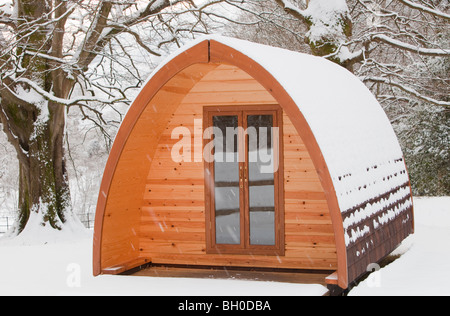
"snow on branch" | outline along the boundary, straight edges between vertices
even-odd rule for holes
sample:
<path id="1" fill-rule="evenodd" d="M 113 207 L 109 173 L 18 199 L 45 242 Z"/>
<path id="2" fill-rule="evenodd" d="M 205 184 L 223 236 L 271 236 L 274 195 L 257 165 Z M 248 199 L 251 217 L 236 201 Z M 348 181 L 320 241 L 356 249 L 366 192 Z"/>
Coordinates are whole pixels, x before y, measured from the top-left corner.
<path id="1" fill-rule="evenodd" d="M 292 3 L 291 1 L 287 0 L 275 0 L 282 8 L 283 6 L 284 11 L 289 14 L 301 20 L 306 21 L 307 21 L 307 15 L 305 11 L 306 10 L 302 10 Z"/>
<path id="2" fill-rule="evenodd" d="M 421 11 L 426 12 L 431 14 L 445 19 L 450 20 L 450 14 L 427 7 L 420 4 L 414 3 L 408 0 L 398 0 L 402 3 L 410 7 Z"/>
<path id="3" fill-rule="evenodd" d="M 98 102 L 106 104 L 113 104 L 117 102 L 121 101 L 125 99 L 123 96 L 119 98 L 111 99 L 105 99 L 94 97 L 84 96 L 72 99 L 65 99 L 57 97 L 41 88 L 38 84 L 26 78 L 20 78 L 15 80 L 15 82 L 20 83 L 26 84 L 47 100 L 54 103 L 66 106 L 80 105 L 84 102 Z"/>
<path id="4" fill-rule="evenodd" d="M 436 100 L 432 98 L 423 95 L 417 91 L 398 82 L 391 80 L 387 78 L 379 77 L 367 77 L 363 78 L 364 83 L 368 81 L 372 82 L 381 83 L 389 85 L 398 88 L 403 91 L 410 94 L 419 99 L 423 101 L 428 102 L 435 105 L 442 106 L 450 106 L 450 102 Z"/>
<path id="5" fill-rule="evenodd" d="M 49 60 L 62 64 L 68 63 L 67 62 L 67 61 L 61 58 L 60 58 L 43 53 L 39 52 L 34 52 L 27 50 L 23 52 L 25 53 L 24 54 L 33 56 Z"/>
<path id="6" fill-rule="evenodd" d="M 439 57 L 440 56 L 450 56 L 450 49 L 442 49 L 440 48 L 436 49 L 424 48 L 412 45 L 392 38 L 382 34 L 377 34 L 372 37 L 372 40 L 375 41 L 383 42 L 390 45 L 400 49 L 408 51 L 422 55 Z"/>

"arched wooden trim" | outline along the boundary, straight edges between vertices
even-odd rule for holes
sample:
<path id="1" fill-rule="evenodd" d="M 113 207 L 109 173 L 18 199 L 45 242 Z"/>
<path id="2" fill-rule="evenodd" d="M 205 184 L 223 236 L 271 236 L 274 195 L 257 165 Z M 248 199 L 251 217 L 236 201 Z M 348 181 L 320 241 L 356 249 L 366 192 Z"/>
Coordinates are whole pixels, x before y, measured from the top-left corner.
<path id="1" fill-rule="evenodd" d="M 149 102 L 167 82 L 179 73 L 190 66 L 196 64 L 209 62 L 209 41 L 205 40 L 171 60 L 160 69 L 149 81 L 142 90 L 131 106 L 123 121 L 114 141 L 105 169 L 99 193 L 95 219 L 93 245 L 93 273 L 95 276 L 102 273 L 101 261 L 103 225 L 107 202 L 115 171 L 120 159 L 122 152 L 133 129 L 142 113 L 145 109 Z"/>
<path id="2" fill-rule="evenodd" d="M 270 92 L 291 119 L 296 129 L 306 146 L 315 166 L 324 189 L 332 221 L 335 237 L 338 265 L 338 285 L 345 290 L 348 286 L 347 256 L 342 217 L 333 183 L 326 163 L 320 148 L 308 123 L 296 104 L 280 83 L 263 67 L 247 56 L 232 48 L 217 41 L 211 40 L 210 45 L 210 62 L 217 63 L 227 63 L 236 66 L 245 71 L 260 83 L 266 90 Z"/>

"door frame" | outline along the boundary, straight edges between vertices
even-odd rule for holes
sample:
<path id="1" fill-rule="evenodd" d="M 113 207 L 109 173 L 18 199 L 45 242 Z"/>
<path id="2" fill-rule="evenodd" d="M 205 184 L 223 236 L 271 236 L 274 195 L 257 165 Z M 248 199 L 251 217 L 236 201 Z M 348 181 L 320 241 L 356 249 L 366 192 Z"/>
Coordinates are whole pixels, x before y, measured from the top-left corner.
<path id="1" fill-rule="evenodd" d="M 278 169 L 274 175 L 274 185 L 275 223 L 275 245 L 250 245 L 249 218 L 250 214 L 248 206 L 249 201 L 248 182 L 244 184 L 245 188 L 240 188 L 240 206 L 241 210 L 240 219 L 240 229 L 241 243 L 237 245 L 225 244 L 216 244 L 215 219 L 214 178 L 214 162 L 211 158 L 211 152 L 204 152 L 205 187 L 206 253 L 211 254 L 246 254 L 280 256 L 285 256 L 285 250 L 284 177 L 284 155 L 283 132 L 283 109 L 278 105 L 243 105 L 241 106 L 207 106 L 203 107 L 203 132 L 209 127 L 213 126 L 213 117 L 215 114 L 230 115 L 238 115 L 242 114 L 242 118 L 238 117 L 239 125 L 246 129 L 247 123 L 245 119 L 247 115 L 262 115 L 270 113 L 274 115 L 274 127 L 279 127 L 279 139 L 275 141 L 274 146 L 278 146 Z M 244 143 L 238 140 L 239 155 L 245 154 L 245 162 L 240 162 L 239 175 L 240 184 L 243 179 L 248 178 L 248 142 L 246 137 Z M 203 137 L 203 148 L 214 139 Z M 238 137 L 242 141 L 243 134 Z"/>

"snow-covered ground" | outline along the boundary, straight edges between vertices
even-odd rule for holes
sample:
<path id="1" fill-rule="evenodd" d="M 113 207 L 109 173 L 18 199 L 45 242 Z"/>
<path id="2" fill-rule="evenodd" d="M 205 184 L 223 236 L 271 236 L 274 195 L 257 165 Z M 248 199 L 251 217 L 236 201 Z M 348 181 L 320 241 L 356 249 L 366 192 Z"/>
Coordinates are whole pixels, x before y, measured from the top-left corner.
<path id="1" fill-rule="evenodd" d="M 189 296 L 231 296 L 304 295 L 321 295 L 327 290 L 322 286 L 269 282 L 225 280 L 168 278 L 159 278 L 124 276 L 92 276 L 92 233 L 68 234 L 61 233 L 57 236 L 41 231 L 39 238 L 33 238 L 32 234 L 11 240 L 0 239 L 0 295 L 128 295 Z M 440 198 L 415 198 L 415 213 L 416 233 L 405 241 L 396 253 L 401 254 L 400 258 L 370 276 L 351 291 L 349 295 L 450 295 L 450 244 L 450 196 Z"/>
<path id="2" fill-rule="evenodd" d="M 443 197 L 439 198 L 414 198 L 415 224 L 415 234 L 406 239 L 393 254 L 401 254 L 400 258 L 377 272 L 351 291 L 350 295 L 360 296 L 365 295 L 410 295 L 433 296 L 450 295 L 450 197 Z"/>

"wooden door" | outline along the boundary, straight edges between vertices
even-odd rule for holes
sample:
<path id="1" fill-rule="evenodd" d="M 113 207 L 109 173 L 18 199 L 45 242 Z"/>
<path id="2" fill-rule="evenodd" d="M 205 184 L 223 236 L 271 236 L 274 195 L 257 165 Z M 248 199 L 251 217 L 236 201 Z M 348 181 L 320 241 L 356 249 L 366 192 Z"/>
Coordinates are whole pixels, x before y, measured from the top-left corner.
<path id="1" fill-rule="evenodd" d="M 204 115 L 204 126 L 207 136 L 205 140 L 205 183 L 207 222 L 207 252 L 211 253 L 284 255 L 284 227 L 282 155 L 282 113 L 278 106 L 244 106 L 242 107 L 206 107 Z"/>

